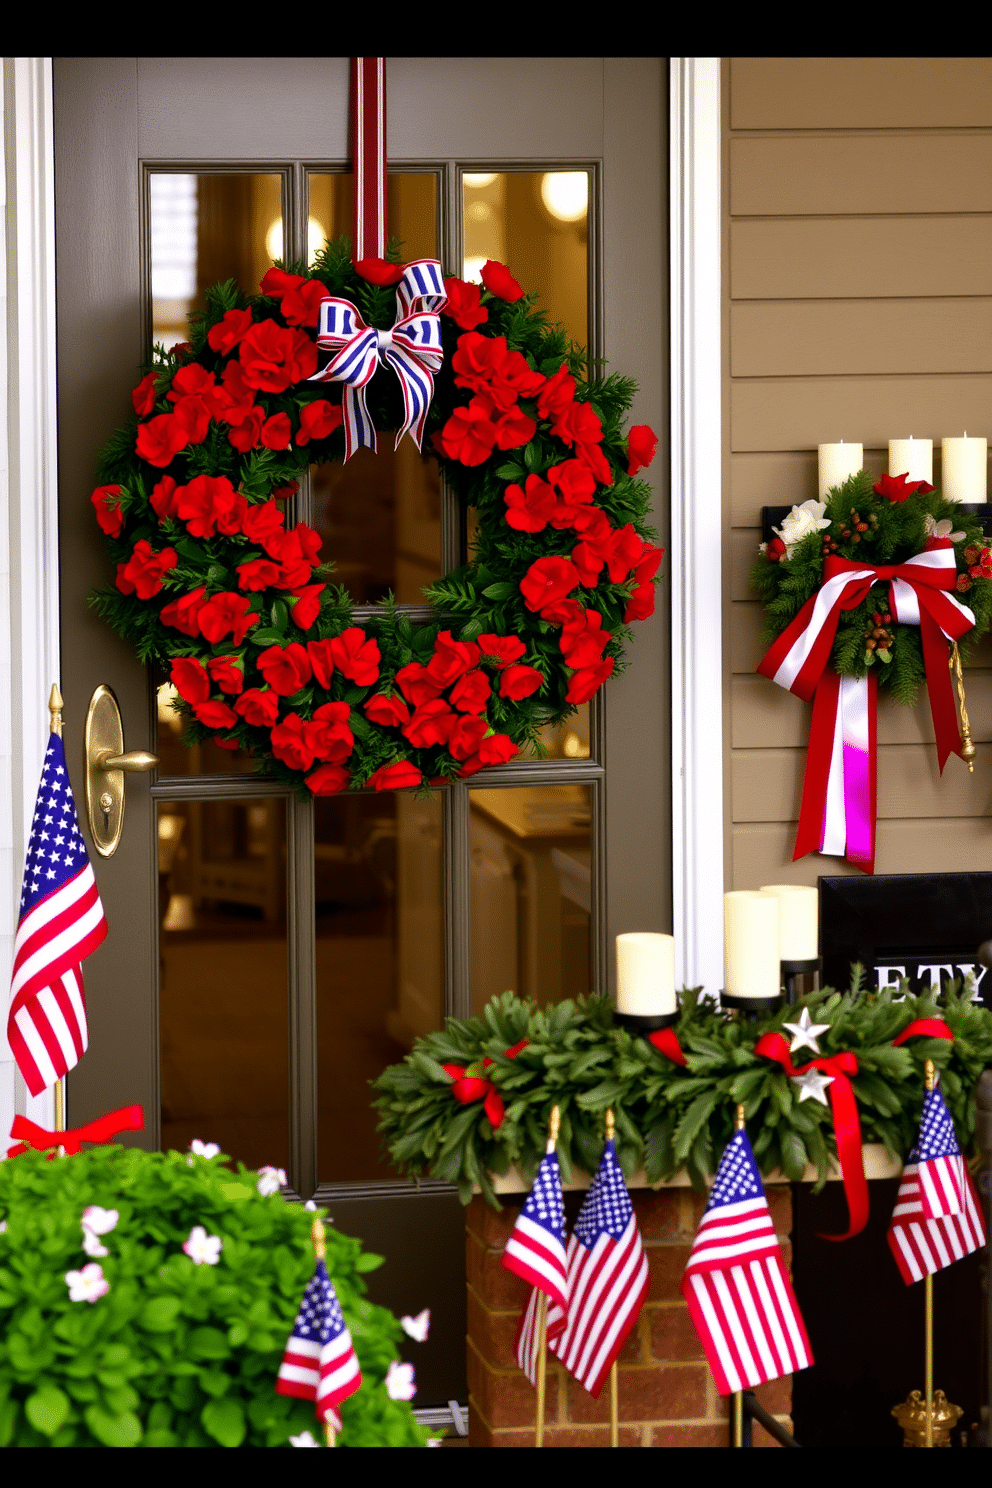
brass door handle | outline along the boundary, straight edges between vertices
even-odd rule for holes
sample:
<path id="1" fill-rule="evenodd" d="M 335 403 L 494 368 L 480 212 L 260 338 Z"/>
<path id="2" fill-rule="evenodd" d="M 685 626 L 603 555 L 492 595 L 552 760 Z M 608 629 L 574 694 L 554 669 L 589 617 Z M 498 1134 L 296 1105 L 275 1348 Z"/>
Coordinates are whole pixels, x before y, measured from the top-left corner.
<path id="1" fill-rule="evenodd" d="M 125 773 L 147 773 L 161 763 L 155 754 L 144 750 L 124 751 L 123 725 L 116 697 L 108 686 L 101 684 L 91 698 L 85 723 L 84 756 L 87 816 L 93 845 L 101 856 L 110 857 L 116 852 L 122 833 L 125 802 Z"/>

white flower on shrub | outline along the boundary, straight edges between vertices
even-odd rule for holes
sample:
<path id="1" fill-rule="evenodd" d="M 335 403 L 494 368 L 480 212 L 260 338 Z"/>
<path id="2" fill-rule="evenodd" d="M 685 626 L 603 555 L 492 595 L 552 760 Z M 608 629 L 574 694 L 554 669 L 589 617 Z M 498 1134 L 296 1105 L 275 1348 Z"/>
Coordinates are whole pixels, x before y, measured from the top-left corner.
<path id="1" fill-rule="evenodd" d="M 7 1229 L 7 1220 L 0 1220 L 0 1233 L 5 1233 Z"/>
<path id="2" fill-rule="evenodd" d="M 204 1264 L 214 1265 L 218 1264 L 220 1251 L 224 1246 L 219 1236 L 208 1236 L 205 1229 L 201 1224 L 192 1229 L 187 1240 L 183 1245 L 183 1250 L 197 1265 Z"/>
<path id="3" fill-rule="evenodd" d="M 824 517 L 826 502 L 809 500 L 799 505 L 795 505 L 783 521 L 782 527 L 772 529 L 786 545 L 786 560 L 791 559 L 796 545 L 810 534 L 830 527 L 830 521 Z"/>
<path id="4" fill-rule="evenodd" d="M 390 1398 L 395 1400 L 408 1401 L 412 1399 L 416 1393 L 414 1366 L 410 1364 L 391 1361 L 385 1379 L 385 1386 Z"/>
<path id="5" fill-rule="evenodd" d="M 109 1291 L 111 1287 L 105 1277 L 101 1266 L 95 1262 L 87 1265 L 80 1271 L 71 1271 L 65 1274 L 65 1280 L 69 1288 L 69 1301 L 94 1303 Z"/>
<path id="6" fill-rule="evenodd" d="M 420 1342 L 426 1341 L 429 1331 L 431 1314 L 429 1309 L 424 1309 L 416 1317 L 404 1316 L 400 1319 L 403 1330 L 414 1340 Z"/>
<path id="7" fill-rule="evenodd" d="M 87 1255 L 94 1257 L 106 1257 L 110 1253 L 107 1247 L 101 1244 L 99 1236 L 84 1227 L 82 1247 Z"/>
<path id="8" fill-rule="evenodd" d="M 289 1436 L 290 1443 L 293 1447 L 302 1448 L 318 1447 L 320 1445 L 315 1439 L 308 1429 L 296 1436 Z"/>
<path id="9" fill-rule="evenodd" d="M 120 1216 L 118 1211 L 114 1209 L 104 1209 L 97 1205 L 91 1205 L 83 1212 L 81 1223 L 84 1229 L 89 1231 L 96 1235 L 103 1235 L 109 1233 L 117 1226 Z"/>
<path id="10" fill-rule="evenodd" d="M 211 1159 L 217 1156 L 221 1150 L 218 1144 L 210 1142 L 204 1143 L 197 1139 L 193 1139 L 190 1144 L 190 1151 L 195 1155 L 201 1156 L 207 1159 Z"/>
<path id="11" fill-rule="evenodd" d="M 258 1193 L 263 1196 L 270 1196 L 279 1192 L 281 1187 L 287 1183 L 286 1172 L 280 1168 L 266 1165 L 258 1169 Z"/>

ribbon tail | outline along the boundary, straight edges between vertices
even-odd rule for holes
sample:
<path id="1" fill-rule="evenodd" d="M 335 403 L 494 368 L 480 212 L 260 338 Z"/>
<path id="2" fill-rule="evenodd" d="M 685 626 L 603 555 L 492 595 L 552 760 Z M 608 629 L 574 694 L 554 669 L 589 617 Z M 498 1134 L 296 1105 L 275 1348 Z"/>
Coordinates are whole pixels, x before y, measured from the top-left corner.
<path id="1" fill-rule="evenodd" d="M 840 678 L 832 667 L 826 667 L 814 695 L 801 809 L 793 858 L 797 860 L 811 852 L 821 850 L 831 758 L 838 704 Z"/>
<path id="2" fill-rule="evenodd" d="M 832 668 L 825 671 L 815 693 L 801 811 L 793 860 L 814 851 L 845 858 L 869 874 L 874 870 L 877 769 L 877 678 L 870 672 L 867 678 L 840 678 Z"/>
<path id="3" fill-rule="evenodd" d="M 937 748 L 939 769 L 941 774 L 950 754 L 961 755 L 962 744 L 948 660 L 947 642 L 939 625 L 922 603 L 920 609 L 920 629 L 928 692 Z"/>
<path id="4" fill-rule="evenodd" d="M 838 1235 L 820 1235 L 825 1239 L 838 1242 L 854 1237 L 865 1228 L 869 1214 L 869 1196 L 866 1176 L 864 1171 L 860 1124 L 854 1092 L 850 1081 L 844 1074 L 837 1074 L 829 1087 L 837 1148 L 850 1221 L 848 1231 Z"/>
<path id="5" fill-rule="evenodd" d="M 344 462 L 348 461 L 358 448 L 366 447 L 377 453 L 377 436 L 366 406 L 364 386 L 354 387 L 345 383 L 342 403 L 343 421 L 345 437 L 345 449 Z"/>
<path id="6" fill-rule="evenodd" d="M 397 434 L 394 448 L 398 448 L 403 436 L 409 433 L 420 451 L 427 416 L 433 394 L 434 384 L 431 372 L 422 362 L 394 344 L 385 354 L 385 359 L 393 369 L 400 383 L 404 401 L 404 422 Z"/>

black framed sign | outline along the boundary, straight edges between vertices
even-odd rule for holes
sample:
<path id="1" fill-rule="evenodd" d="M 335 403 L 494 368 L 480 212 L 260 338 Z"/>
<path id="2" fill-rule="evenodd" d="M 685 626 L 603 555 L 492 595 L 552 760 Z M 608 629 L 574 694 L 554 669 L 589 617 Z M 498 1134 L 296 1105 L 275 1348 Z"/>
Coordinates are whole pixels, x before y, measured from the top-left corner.
<path id="1" fill-rule="evenodd" d="M 820 896 L 820 945 L 823 962 L 822 984 L 844 989 L 849 985 L 851 965 L 859 961 L 866 967 L 866 981 L 875 988 L 897 987 L 904 976 L 914 994 L 971 974 L 976 985 L 976 999 L 992 1006 L 992 977 L 976 957 L 979 945 L 992 937 L 992 872 L 880 875 L 871 877 L 821 876 L 818 881 Z"/>

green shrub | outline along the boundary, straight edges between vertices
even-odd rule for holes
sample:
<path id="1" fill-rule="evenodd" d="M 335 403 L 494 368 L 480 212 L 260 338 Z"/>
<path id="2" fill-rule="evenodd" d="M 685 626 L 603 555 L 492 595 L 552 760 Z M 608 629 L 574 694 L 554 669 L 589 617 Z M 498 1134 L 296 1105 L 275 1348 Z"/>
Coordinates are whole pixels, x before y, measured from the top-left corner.
<path id="1" fill-rule="evenodd" d="M 275 1379 L 302 1295 L 315 1270 L 310 1213 L 276 1195 L 261 1196 L 256 1173 L 223 1167 L 223 1160 L 103 1146 L 70 1157 L 50 1159 L 32 1150 L 0 1164 L 0 1339 L 0 1446 L 100 1446 L 276 1447 L 308 1429 L 322 1442 L 312 1403 L 275 1394 Z M 429 1439 L 407 1403 L 390 1398 L 383 1382 L 390 1362 L 400 1357 L 401 1326 L 388 1310 L 368 1303 L 362 1276 L 382 1262 L 327 1224 L 327 1263 L 362 1367 L 363 1387 L 342 1405 L 342 1446 L 422 1446 Z M 66 1275 L 95 1262 L 83 1249 L 82 1213 L 91 1205 L 120 1211 L 116 1226 L 96 1239 L 109 1253 L 98 1258 L 110 1290 L 93 1302 L 71 1300 Z M 223 1242 L 217 1264 L 195 1264 L 182 1247 L 198 1224 Z"/>

